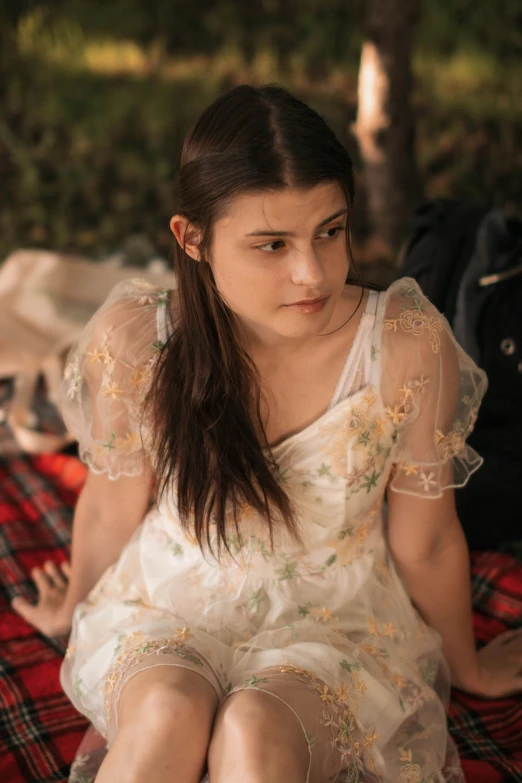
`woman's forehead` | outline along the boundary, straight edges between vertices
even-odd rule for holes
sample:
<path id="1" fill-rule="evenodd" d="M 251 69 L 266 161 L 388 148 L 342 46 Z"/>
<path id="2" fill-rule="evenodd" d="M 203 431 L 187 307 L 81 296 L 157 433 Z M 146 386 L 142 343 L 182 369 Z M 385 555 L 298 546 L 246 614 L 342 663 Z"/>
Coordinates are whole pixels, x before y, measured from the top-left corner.
<path id="1" fill-rule="evenodd" d="M 317 225 L 328 216 L 346 207 L 346 198 L 340 184 L 336 182 L 329 182 L 306 188 L 295 188 L 289 187 L 277 190 L 243 193 L 235 197 L 231 202 L 225 214 L 215 223 L 215 229 L 222 234 L 239 231 L 246 235 L 264 231 L 293 232 L 305 227 L 309 228 L 311 223 Z"/>

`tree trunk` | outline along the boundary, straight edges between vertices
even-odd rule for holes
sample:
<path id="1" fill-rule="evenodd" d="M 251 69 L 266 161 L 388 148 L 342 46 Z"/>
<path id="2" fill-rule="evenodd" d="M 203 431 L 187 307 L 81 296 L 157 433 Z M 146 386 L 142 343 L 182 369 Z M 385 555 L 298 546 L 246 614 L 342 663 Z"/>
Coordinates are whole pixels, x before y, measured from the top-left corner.
<path id="1" fill-rule="evenodd" d="M 364 177 L 369 221 L 373 230 L 390 255 L 394 257 L 401 242 L 408 218 L 422 196 L 414 149 L 414 119 L 410 99 L 413 82 L 411 62 L 414 34 L 418 17 L 418 0 L 368 0 L 366 35 L 362 50 L 358 86 L 358 111 L 353 130 L 358 142 L 364 168 Z"/>

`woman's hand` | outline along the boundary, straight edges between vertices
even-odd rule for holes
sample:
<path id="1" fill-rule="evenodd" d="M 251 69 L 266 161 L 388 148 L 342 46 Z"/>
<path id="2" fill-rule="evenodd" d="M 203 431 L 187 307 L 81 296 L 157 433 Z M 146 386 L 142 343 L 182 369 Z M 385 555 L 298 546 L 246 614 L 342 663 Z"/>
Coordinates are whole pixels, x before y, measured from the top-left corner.
<path id="1" fill-rule="evenodd" d="M 461 683 L 455 682 L 454 685 L 462 690 L 481 697 L 493 699 L 507 697 L 522 692 L 522 628 L 510 631 L 501 634 L 477 652 L 479 665 L 478 676 L 475 681 Z"/>
<path id="2" fill-rule="evenodd" d="M 22 597 L 15 598 L 11 603 L 13 610 L 44 635 L 50 637 L 64 636 L 70 632 L 71 624 L 71 614 L 65 604 L 65 600 L 70 572 L 69 562 L 62 562 L 59 566 L 48 560 L 42 568 L 34 568 L 31 573 L 39 593 L 36 604 L 32 604 Z"/>

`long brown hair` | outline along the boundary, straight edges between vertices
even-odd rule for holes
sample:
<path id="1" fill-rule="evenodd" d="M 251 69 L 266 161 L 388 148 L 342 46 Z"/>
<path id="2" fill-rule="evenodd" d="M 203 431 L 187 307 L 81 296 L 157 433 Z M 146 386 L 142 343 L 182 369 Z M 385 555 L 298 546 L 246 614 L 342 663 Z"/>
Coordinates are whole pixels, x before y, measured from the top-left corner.
<path id="1" fill-rule="evenodd" d="M 209 262 L 213 225 L 225 214 L 232 199 L 242 193 L 296 187 L 311 187 L 330 180 L 341 184 L 349 208 L 355 195 L 351 157 L 318 113 L 278 84 L 261 86 L 239 85 L 222 94 L 201 115 L 186 136 L 182 150 L 179 177 L 179 211 L 200 233 L 200 263 L 196 262 L 175 242 L 174 257 L 180 313 L 160 360 L 146 403 L 151 405 L 153 440 L 159 497 L 168 489 L 174 494 L 182 526 L 213 553 L 213 530 L 219 554 L 223 544 L 229 553 L 230 521 L 239 537 L 241 509 L 248 505 L 264 518 L 272 547 L 276 519 L 297 541 L 301 541 L 295 512 L 284 488 L 261 421 L 261 385 L 255 365 L 239 343 L 236 317 L 219 296 Z M 351 259 L 348 230 L 347 249 Z"/>

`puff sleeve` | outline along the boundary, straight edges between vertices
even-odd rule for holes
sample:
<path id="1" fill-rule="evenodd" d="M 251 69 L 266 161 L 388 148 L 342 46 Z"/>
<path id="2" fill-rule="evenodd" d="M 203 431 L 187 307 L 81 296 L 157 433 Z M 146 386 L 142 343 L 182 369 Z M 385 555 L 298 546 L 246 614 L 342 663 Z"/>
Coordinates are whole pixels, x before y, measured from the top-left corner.
<path id="1" fill-rule="evenodd" d="M 429 301 L 412 278 L 405 278 L 395 282 L 388 290 L 385 297 L 380 347 L 381 367 L 381 391 L 385 406 L 385 414 L 394 431 L 393 468 L 389 488 L 394 491 L 422 497 L 440 497 L 444 489 L 464 486 L 473 471 L 479 468 L 484 460 L 465 442 L 475 423 L 480 404 L 487 387 L 486 375 L 463 350 L 456 341 L 447 320 Z"/>
<path id="2" fill-rule="evenodd" d="M 144 418 L 144 403 L 163 344 L 160 324 L 165 324 L 165 313 L 169 292 L 140 279 L 132 279 L 116 284 L 104 303 L 92 317 L 68 353 L 65 371 L 60 391 L 60 407 L 65 426 L 78 441 L 80 458 L 95 473 L 107 473 L 109 478 L 115 480 L 121 475 L 134 476 L 142 473 L 149 458 L 150 433 Z"/>

